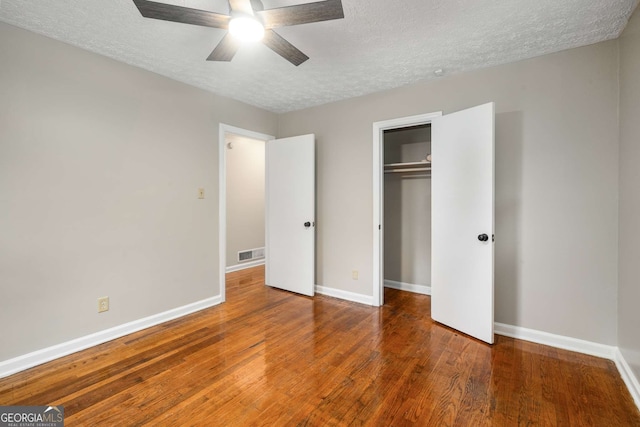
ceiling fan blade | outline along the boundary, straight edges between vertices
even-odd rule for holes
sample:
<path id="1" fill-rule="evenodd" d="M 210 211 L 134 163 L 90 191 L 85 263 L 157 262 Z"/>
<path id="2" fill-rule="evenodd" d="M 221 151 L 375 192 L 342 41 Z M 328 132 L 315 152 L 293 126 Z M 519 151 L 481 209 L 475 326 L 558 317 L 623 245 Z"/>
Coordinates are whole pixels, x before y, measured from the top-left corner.
<path id="1" fill-rule="evenodd" d="M 239 44 L 231 34 L 227 33 L 212 52 L 207 59 L 209 61 L 231 61 L 235 55 L 239 47 Z"/>
<path id="2" fill-rule="evenodd" d="M 261 0 L 250 0 L 252 8 L 255 11 L 260 11 L 264 10 L 264 7 Z"/>
<path id="3" fill-rule="evenodd" d="M 262 18 L 266 28 L 275 28 L 283 26 L 288 26 L 344 18 L 344 13 L 341 0 L 327 0 L 316 2 L 259 11 L 255 13 Z"/>
<path id="4" fill-rule="evenodd" d="M 250 0 L 228 0 L 231 12 L 240 13 L 248 15 L 253 15 L 252 5 Z"/>
<path id="5" fill-rule="evenodd" d="M 264 44 L 278 54 L 296 66 L 298 66 L 310 58 L 290 43 L 272 30 L 265 30 L 263 41 Z"/>
<path id="6" fill-rule="evenodd" d="M 218 28 L 227 29 L 230 20 L 230 16 L 202 10 L 194 9 L 173 5 L 145 0 L 133 0 L 143 17 L 188 24 Z"/>

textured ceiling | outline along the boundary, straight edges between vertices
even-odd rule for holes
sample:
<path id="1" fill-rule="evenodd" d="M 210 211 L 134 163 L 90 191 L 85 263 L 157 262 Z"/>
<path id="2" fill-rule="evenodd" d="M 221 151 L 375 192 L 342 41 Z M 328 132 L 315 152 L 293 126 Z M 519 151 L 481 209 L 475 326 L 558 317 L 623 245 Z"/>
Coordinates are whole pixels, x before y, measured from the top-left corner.
<path id="1" fill-rule="evenodd" d="M 434 71 L 442 68 L 447 75 L 523 59 L 615 38 L 621 33 L 639 0 L 343 0 L 345 19 L 281 28 L 276 31 L 311 58 L 299 67 L 294 66 L 261 44 L 243 46 L 231 63 L 210 62 L 205 60 L 226 32 L 222 30 L 142 18 L 131 0 L 0 0 L 0 20 L 157 73 L 182 82 L 276 112 L 286 112 L 435 78 Z M 156 0 L 168 3 L 228 14 L 227 0 Z M 308 3 L 312 0 L 262 0 L 266 9 L 295 4 Z"/>

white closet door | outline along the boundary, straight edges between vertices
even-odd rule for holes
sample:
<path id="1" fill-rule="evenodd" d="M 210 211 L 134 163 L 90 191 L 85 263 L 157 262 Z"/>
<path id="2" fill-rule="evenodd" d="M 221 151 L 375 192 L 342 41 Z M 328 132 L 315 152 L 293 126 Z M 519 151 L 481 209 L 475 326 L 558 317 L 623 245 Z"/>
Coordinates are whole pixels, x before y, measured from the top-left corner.
<path id="1" fill-rule="evenodd" d="M 315 231 L 315 135 L 305 135 L 268 141 L 266 145 L 266 184 L 267 188 L 266 213 L 266 270 L 265 279 L 266 285 L 310 296 L 314 296 Z"/>
<path id="2" fill-rule="evenodd" d="M 494 248 L 493 244 L 494 224 L 494 104 L 490 103 L 433 119 L 432 130 L 432 319 L 488 343 L 494 342 Z"/>

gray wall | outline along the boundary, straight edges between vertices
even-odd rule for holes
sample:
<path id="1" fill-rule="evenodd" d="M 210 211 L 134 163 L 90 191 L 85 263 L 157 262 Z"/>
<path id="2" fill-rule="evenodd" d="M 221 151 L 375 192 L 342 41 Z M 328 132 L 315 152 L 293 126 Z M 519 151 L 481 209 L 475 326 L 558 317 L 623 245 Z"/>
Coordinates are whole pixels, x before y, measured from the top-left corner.
<path id="1" fill-rule="evenodd" d="M 442 110 L 447 113 L 491 101 L 496 101 L 496 321 L 615 346 L 617 340 L 618 184 L 618 71 L 617 40 L 496 67 L 281 115 L 279 122 L 279 137 L 315 132 L 317 138 L 318 172 L 317 284 L 365 295 L 372 295 L 372 122 Z M 360 281 L 352 281 L 350 273 L 354 269 L 360 269 Z"/>
<path id="2" fill-rule="evenodd" d="M 422 174 L 412 174 L 390 173 L 384 175 L 384 279 L 415 285 L 431 286 L 431 178 Z M 430 152 L 430 126 L 419 128 L 411 128 L 384 132 L 384 163 L 416 162 L 425 159 Z"/>
<path id="3" fill-rule="evenodd" d="M 635 373 L 636 378 L 640 380 L 640 261 L 640 168 L 640 10 L 636 10 L 620 40 L 620 239 L 619 284 L 618 345 L 623 355 Z"/>
<path id="4" fill-rule="evenodd" d="M 217 183 L 218 122 L 275 135 L 278 120 L 274 114 L 199 90 L 133 67 L 0 23 L 0 292 L 0 361 L 220 294 L 218 279 Z M 97 314 L 97 297 L 110 296 L 111 308 L 108 313 Z M 206 199 L 197 200 L 197 188 L 206 189 Z"/>
<path id="5" fill-rule="evenodd" d="M 226 263 L 227 267 L 240 264 L 237 260 L 237 255 L 239 251 L 264 247 L 265 241 L 265 142 L 261 140 L 255 140 L 228 133 L 225 141 L 232 142 L 233 149 L 226 149 L 226 167 L 227 213 L 226 218 L 227 222 Z"/>

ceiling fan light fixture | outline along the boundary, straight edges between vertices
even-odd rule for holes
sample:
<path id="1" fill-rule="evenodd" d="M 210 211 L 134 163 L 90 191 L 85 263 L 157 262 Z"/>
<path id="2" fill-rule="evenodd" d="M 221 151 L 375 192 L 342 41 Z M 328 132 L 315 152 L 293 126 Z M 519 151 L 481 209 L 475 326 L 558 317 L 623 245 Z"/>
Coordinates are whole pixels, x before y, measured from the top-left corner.
<path id="1" fill-rule="evenodd" d="M 254 18 L 243 16 L 241 17 L 237 17 L 232 19 L 229 24 L 229 31 L 232 36 L 243 42 L 256 42 L 262 40 L 264 36 L 264 26 L 259 21 Z"/>
<path id="2" fill-rule="evenodd" d="M 224 14 L 150 0 L 132 0 L 142 16 L 146 18 L 228 30 L 208 57 L 206 61 L 230 62 L 243 44 L 243 40 L 261 41 L 264 45 L 297 67 L 310 58 L 272 29 L 282 27 L 326 21 L 345 18 L 341 0 L 330 0 L 314 1 L 305 3 L 267 9 L 264 8 L 261 0 L 226 0 L 225 2 L 229 7 L 229 14 Z"/>

